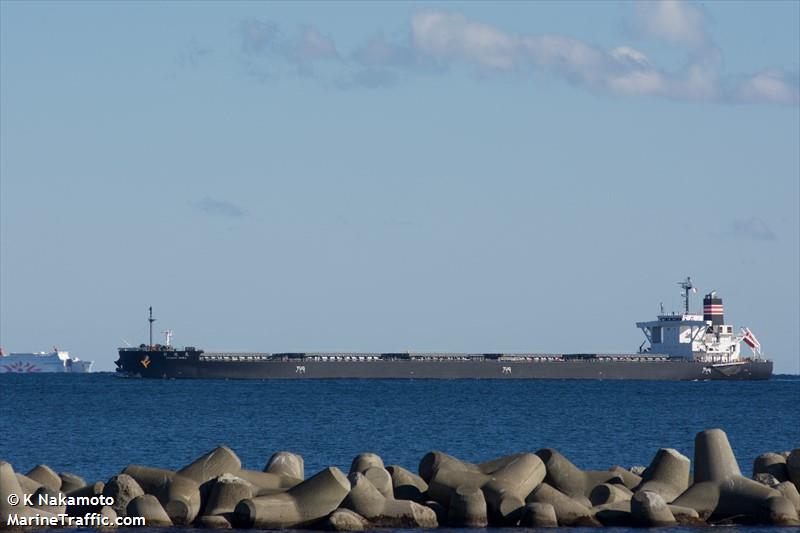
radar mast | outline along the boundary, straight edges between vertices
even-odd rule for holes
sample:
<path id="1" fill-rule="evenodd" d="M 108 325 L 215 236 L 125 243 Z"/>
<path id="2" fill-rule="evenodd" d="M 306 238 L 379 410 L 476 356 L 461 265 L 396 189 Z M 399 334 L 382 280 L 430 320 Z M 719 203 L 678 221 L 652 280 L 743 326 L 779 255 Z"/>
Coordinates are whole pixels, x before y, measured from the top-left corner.
<path id="1" fill-rule="evenodd" d="M 689 314 L 689 295 L 690 291 L 696 293 L 697 291 L 692 282 L 690 277 L 686 276 L 688 277 L 684 280 L 678 283 L 681 288 L 682 288 L 683 292 L 681 296 L 684 301 L 684 306 L 685 314 Z"/>
<path id="2" fill-rule="evenodd" d="M 153 318 L 152 306 L 150 307 L 149 308 L 149 316 L 148 320 L 149 324 L 149 349 L 152 350 L 153 348 L 153 323 L 156 319 Z"/>

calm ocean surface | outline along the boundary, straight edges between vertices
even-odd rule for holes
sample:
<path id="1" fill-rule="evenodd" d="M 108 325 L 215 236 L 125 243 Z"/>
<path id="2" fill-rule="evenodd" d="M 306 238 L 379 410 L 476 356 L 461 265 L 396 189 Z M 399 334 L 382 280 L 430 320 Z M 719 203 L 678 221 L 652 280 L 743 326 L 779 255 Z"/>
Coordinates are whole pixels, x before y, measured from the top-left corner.
<path id="1" fill-rule="evenodd" d="M 694 434 L 706 428 L 722 427 L 728 434 L 744 474 L 750 476 L 753 459 L 760 453 L 800 447 L 800 379 L 776 379 L 766 382 L 508 381 L 483 380 L 431 381 L 369 380 L 292 381 L 140 380 L 119 378 L 112 374 L 69 375 L 43 374 L 35 375 L 0 375 L 0 457 L 22 472 L 44 462 L 58 471 L 75 472 L 90 481 L 106 480 L 130 462 L 177 469 L 220 443 L 235 450 L 247 468 L 262 469 L 273 451 L 290 450 L 304 455 L 307 476 L 331 464 L 347 470 L 354 455 L 364 451 L 378 452 L 387 464 L 398 464 L 415 471 L 422 455 L 436 448 L 463 459 L 476 462 L 519 451 L 535 451 L 544 447 L 556 447 L 582 469 L 603 469 L 616 465 L 647 465 L 659 447 L 673 447 L 692 458 Z"/>

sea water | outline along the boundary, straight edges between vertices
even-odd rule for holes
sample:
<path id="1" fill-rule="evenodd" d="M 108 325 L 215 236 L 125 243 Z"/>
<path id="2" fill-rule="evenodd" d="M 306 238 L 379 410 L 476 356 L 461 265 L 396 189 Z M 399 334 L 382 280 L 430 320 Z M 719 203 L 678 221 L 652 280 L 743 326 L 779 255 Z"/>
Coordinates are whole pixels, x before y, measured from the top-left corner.
<path id="1" fill-rule="evenodd" d="M 304 456 L 307 476 L 333 464 L 346 472 L 355 454 L 368 451 L 379 454 L 387 465 L 398 464 L 416 472 L 421 457 L 430 450 L 441 450 L 465 460 L 479 462 L 510 453 L 553 447 L 583 469 L 606 469 L 612 466 L 647 465 L 660 447 L 672 447 L 692 458 L 695 433 L 714 427 L 726 430 L 744 475 L 750 475 L 754 458 L 762 452 L 800 448 L 800 379 L 780 379 L 758 382 L 691 382 L 543 380 L 157 380 L 125 379 L 112 374 L 36 374 L 32 375 L 0 375 L 0 457 L 23 473 L 39 463 L 83 476 L 87 481 L 106 480 L 131 463 L 177 469 L 219 444 L 228 445 L 239 455 L 245 468 L 262 469 L 273 452 L 286 449 Z"/>

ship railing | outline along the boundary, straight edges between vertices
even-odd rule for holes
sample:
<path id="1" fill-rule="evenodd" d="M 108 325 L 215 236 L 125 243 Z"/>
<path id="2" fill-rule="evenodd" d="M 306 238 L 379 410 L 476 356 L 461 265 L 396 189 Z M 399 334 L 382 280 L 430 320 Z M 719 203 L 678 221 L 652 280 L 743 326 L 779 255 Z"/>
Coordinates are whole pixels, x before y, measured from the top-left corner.
<path id="1" fill-rule="evenodd" d="M 734 363 L 739 362 L 745 360 L 745 358 L 739 357 L 732 357 L 726 352 L 720 352 L 718 353 L 707 353 L 704 355 L 699 356 L 695 358 L 695 361 L 701 362 L 714 363 Z"/>
<path id="2" fill-rule="evenodd" d="M 221 353 L 208 352 L 197 355 L 200 361 L 245 362 L 262 362 L 266 361 L 289 362 L 299 359 L 315 362 L 377 362 L 381 361 L 410 362 L 456 362 L 499 361 L 504 363 L 563 362 L 582 361 L 592 363 L 613 361 L 626 362 L 657 362 L 666 361 L 683 362 L 692 360 L 680 357 L 674 357 L 663 354 L 638 354 L 634 355 L 608 354 L 492 354 L 488 357 L 484 354 L 422 353 L 403 354 L 353 353 L 294 353 L 290 354 L 252 353 Z M 729 359 L 715 358 L 711 359 L 702 359 L 702 362 L 735 362 L 749 359 L 741 358 L 733 360 Z"/>
<path id="3" fill-rule="evenodd" d="M 258 361 L 273 360 L 274 358 L 271 354 L 263 353 L 203 353 L 198 356 L 199 360 L 204 361 L 222 361 L 226 362 L 237 361 Z"/>

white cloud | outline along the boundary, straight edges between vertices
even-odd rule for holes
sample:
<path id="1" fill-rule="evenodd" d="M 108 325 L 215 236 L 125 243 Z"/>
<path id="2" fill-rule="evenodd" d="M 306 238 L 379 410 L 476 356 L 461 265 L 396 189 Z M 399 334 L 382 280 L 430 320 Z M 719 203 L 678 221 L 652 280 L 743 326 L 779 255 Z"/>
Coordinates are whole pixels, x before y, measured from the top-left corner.
<path id="1" fill-rule="evenodd" d="M 645 1 L 636 3 L 637 19 L 638 26 L 644 36 L 659 38 L 675 44 L 685 45 L 691 47 L 700 47 L 706 45 L 709 41 L 705 26 L 705 18 L 703 12 L 693 4 L 682 0 L 660 0 L 656 1 Z"/>
<path id="2" fill-rule="evenodd" d="M 785 104 L 798 104 L 800 101 L 800 93 L 798 86 L 797 80 L 790 80 L 785 72 L 775 69 L 769 69 L 758 73 L 743 82 L 740 86 L 738 96 L 744 101 L 751 101 L 756 102 L 761 101 Z"/>
<path id="3" fill-rule="evenodd" d="M 242 39 L 242 47 L 245 53 L 262 53 L 273 44 L 278 32 L 277 27 L 274 23 L 256 20 L 246 20 L 241 25 L 240 31 Z"/>
<path id="4" fill-rule="evenodd" d="M 695 63 L 688 66 L 682 78 L 674 82 L 672 88 L 671 92 L 674 97 L 695 100 L 712 100 L 720 97 L 722 91 L 716 66 L 712 65 Z"/>
<path id="5" fill-rule="evenodd" d="M 290 43 L 289 52 L 292 58 L 299 63 L 303 63 L 323 60 L 336 59 L 339 55 L 335 43 L 331 37 L 322 34 L 318 29 L 313 26 L 305 26 L 299 37 Z"/>
<path id="6" fill-rule="evenodd" d="M 474 61 L 483 67 L 502 69 L 511 69 L 515 62 L 514 56 L 517 44 L 514 39 L 502 32 L 488 25 L 471 21 L 461 14 L 444 12 L 423 12 L 413 15 L 411 22 L 413 42 L 419 52 L 435 59 L 442 60 L 466 59 Z"/>
<path id="7" fill-rule="evenodd" d="M 575 84 L 584 85 L 594 90 L 609 91 L 618 94 L 661 94 L 667 92 L 669 87 L 663 74 L 653 68 L 644 53 L 627 46 L 622 46 L 606 51 L 576 39 L 559 35 L 512 35 L 492 26 L 472 21 L 459 14 L 436 12 L 428 12 L 415 15 L 412 19 L 412 38 L 420 54 L 439 61 L 460 62 L 473 65 L 482 69 L 524 72 L 535 70 L 546 70 Z"/>
<path id="8" fill-rule="evenodd" d="M 665 82 L 664 78 L 660 73 L 652 71 L 636 71 L 621 75 L 609 77 L 607 81 L 608 88 L 614 93 L 621 95 L 650 95 L 665 93 Z"/>
<path id="9" fill-rule="evenodd" d="M 556 72 L 565 74 L 569 77 L 576 77 L 592 83 L 599 82 L 604 68 L 613 66 L 608 64 L 615 62 L 613 57 L 578 40 L 567 37 L 555 35 L 545 35 L 541 36 L 529 36 L 521 38 L 522 50 L 534 65 L 550 69 Z"/>
<path id="10" fill-rule="evenodd" d="M 273 73 L 281 73 L 280 59 L 291 74 L 313 77 L 340 88 L 389 86 L 413 73 L 446 73 L 452 66 L 463 65 L 475 69 L 482 77 L 511 75 L 524 76 L 541 71 L 594 92 L 625 96 L 646 96 L 682 100 L 726 102 L 759 102 L 798 105 L 798 78 L 777 69 L 765 70 L 738 82 L 722 75 L 722 54 L 707 34 L 703 12 L 693 4 L 674 0 L 636 3 L 637 19 L 643 36 L 688 46 L 686 65 L 680 70 L 668 71 L 655 64 L 641 51 L 627 45 L 604 48 L 565 35 L 547 34 L 514 34 L 454 12 L 429 10 L 416 13 L 411 17 L 409 38 L 392 41 L 382 33 L 374 34 L 350 54 L 340 55 L 333 38 L 308 25 L 297 35 L 286 39 L 272 22 L 248 21 L 242 25 L 243 48 L 249 59 L 248 67 L 263 79 L 274 79 Z M 262 61 L 265 55 L 271 55 L 268 62 Z"/>
<path id="11" fill-rule="evenodd" d="M 649 66 L 648 58 L 641 52 L 626 46 L 621 46 L 612 50 L 611 53 L 612 57 L 621 62 L 629 62 L 644 68 Z"/>
<path id="12" fill-rule="evenodd" d="M 392 42 L 387 39 L 385 35 L 381 32 L 372 36 L 362 44 L 358 46 L 353 55 L 355 61 L 362 65 L 370 67 L 375 66 L 389 66 L 393 67 L 404 66 L 411 66 L 415 61 L 415 53 L 410 45 L 404 45 Z"/>
<path id="13" fill-rule="evenodd" d="M 276 55 L 286 61 L 297 64 L 303 64 L 340 58 L 333 39 L 319 31 L 316 27 L 309 25 L 303 26 L 297 34 L 288 36 L 281 32 L 277 25 L 270 21 L 248 20 L 242 23 L 240 30 L 244 52 L 252 58 L 260 56 Z"/>
<path id="14" fill-rule="evenodd" d="M 721 52 L 706 34 L 703 13 L 691 3 L 663 0 L 659 2 L 642 4 L 640 15 L 650 35 L 691 46 L 692 52 L 686 66 L 678 72 L 669 72 L 654 65 L 644 53 L 629 46 L 623 45 L 607 50 L 570 37 L 559 35 L 514 35 L 492 26 L 471 20 L 460 14 L 434 11 L 415 14 L 411 21 L 412 39 L 418 55 L 446 64 L 464 63 L 485 71 L 525 73 L 536 70 L 545 70 L 574 84 L 584 86 L 594 91 L 603 91 L 618 95 L 654 96 L 684 100 L 715 101 L 743 101 L 794 104 L 798 102 L 797 80 L 778 70 L 765 71 L 749 79 L 741 86 L 726 82 L 721 75 Z"/>

